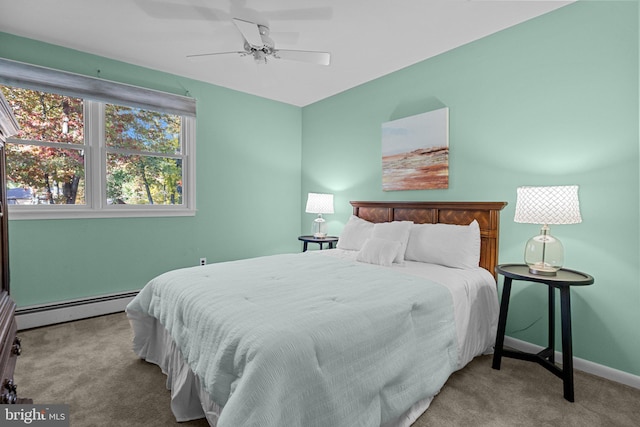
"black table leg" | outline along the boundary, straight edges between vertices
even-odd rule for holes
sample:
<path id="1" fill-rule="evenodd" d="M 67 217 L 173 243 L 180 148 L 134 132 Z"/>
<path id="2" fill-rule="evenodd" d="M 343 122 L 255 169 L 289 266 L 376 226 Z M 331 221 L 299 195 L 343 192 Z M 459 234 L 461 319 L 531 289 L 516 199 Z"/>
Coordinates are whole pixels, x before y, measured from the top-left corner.
<path id="1" fill-rule="evenodd" d="M 308 242 L 304 241 L 303 244 L 303 252 L 306 252 L 308 247 Z"/>
<path id="2" fill-rule="evenodd" d="M 493 359 L 492 368 L 499 370 L 500 368 L 503 350 L 508 308 L 512 283 L 512 279 L 508 277 L 505 277 L 503 283 L 503 289 L 499 317 L 498 326 L 496 336 L 496 340 Z"/>
<path id="3" fill-rule="evenodd" d="M 574 403 L 573 365 L 571 321 L 570 296 L 570 287 L 560 287 L 561 309 L 562 348 L 563 358 L 562 375 L 564 390 L 564 395 L 565 399 Z"/>
<path id="4" fill-rule="evenodd" d="M 550 286 L 548 288 L 548 348 L 550 349 L 550 353 L 548 359 L 552 364 L 555 363 L 555 291 L 554 287 Z"/>

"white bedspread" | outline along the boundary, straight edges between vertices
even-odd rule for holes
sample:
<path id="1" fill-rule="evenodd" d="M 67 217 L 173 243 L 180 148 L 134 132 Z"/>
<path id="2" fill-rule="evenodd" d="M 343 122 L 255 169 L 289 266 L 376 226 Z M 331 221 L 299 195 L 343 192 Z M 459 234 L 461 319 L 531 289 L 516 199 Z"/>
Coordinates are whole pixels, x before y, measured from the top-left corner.
<path id="1" fill-rule="evenodd" d="M 418 401 L 426 402 L 438 392 L 450 374 L 490 347 L 494 340 L 497 299 L 493 278 L 485 270 L 467 271 L 410 262 L 390 269 L 337 258 L 350 258 L 350 253 L 334 250 L 302 254 L 274 256 L 174 271 L 160 276 L 149 283 L 126 309 L 135 331 L 134 350 L 142 357 L 161 366 L 167 374 L 174 401 L 181 404 L 172 407 L 179 421 L 202 416 L 201 402 L 210 423 L 221 427 L 246 425 L 367 426 L 393 422 Z M 430 277 L 441 286 L 423 278 Z"/>
<path id="2" fill-rule="evenodd" d="M 418 276 L 441 284 L 449 290 L 453 298 L 454 310 L 459 349 L 458 369 L 462 368 L 475 357 L 483 353 L 491 352 L 494 344 L 499 312 L 499 304 L 495 279 L 487 270 L 480 268 L 467 270 L 447 267 L 440 265 L 406 261 L 402 264 L 393 264 L 392 269 L 407 274 Z M 348 251 L 336 249 L 311 252 L 316 256 L 328 256 L 356 261 L 357 251 Z"/>

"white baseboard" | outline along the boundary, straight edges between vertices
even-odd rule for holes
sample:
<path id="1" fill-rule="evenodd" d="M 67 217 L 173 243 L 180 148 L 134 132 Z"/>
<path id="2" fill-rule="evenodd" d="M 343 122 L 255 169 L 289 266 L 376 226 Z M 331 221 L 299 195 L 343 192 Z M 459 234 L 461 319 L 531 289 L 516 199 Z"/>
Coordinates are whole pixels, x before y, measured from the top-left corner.
<path id="1" fill-rule="evenodd" d="M 640 377 L 623 371 L 618 370 L 602 365 L 586 360 L 575 357 L 573 359 L 574 369 L 575 369 L 623 384 L 640 389 Z M 510 337 L 505 336 L 504 345 L 514 349 L 530 353 L 537 353 L 545 348 L 536 345 Z M 555 351 L 555 361 L 562 361 L 562 352 Z"/>
<path id="2" fill-rule="evenodd" d="M 18 308 L 16 311 L 16 318 L 18 330 L 22 330 L 87 318 L 124 311 L 128 303 L 134 298 L 138 291 L 114 294 L 96 297 L 73 300 L 59 303 L 45 304 Z"/>

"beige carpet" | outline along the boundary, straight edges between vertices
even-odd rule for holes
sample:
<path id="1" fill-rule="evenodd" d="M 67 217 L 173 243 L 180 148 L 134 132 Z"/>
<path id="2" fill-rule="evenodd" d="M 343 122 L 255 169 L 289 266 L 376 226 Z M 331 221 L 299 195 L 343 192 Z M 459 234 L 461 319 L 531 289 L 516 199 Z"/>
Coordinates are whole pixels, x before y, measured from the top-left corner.
<path id="1" fill-rule="evenodd" d="M 157 366 L 139 360 L 131 350 L 132 334 L 124 312 L 100 317 L 20 332 L 24 351 L 18 360 L 15 377 L 20 397 L 33 397 L 35 403 L 65 403 L 70 405 L 71 426 L 207 426 L 204 420 L 176 424 L 170 410 L 170 397 L 165 385 L 165 377 Z M 415 423 L 414 427 L 438 426 L 581 426 L 640 426 L 640 390 L 615 383 L 577 371 L 575 375 L 575 404 L 562 399 L 562 382 L 539 365 L 511 359 L 503 359 L 501 371 L 491 370 L 491 357 L 484 356 L 474 360 L 471 364 L 451 377 L 426 413 Z"/>

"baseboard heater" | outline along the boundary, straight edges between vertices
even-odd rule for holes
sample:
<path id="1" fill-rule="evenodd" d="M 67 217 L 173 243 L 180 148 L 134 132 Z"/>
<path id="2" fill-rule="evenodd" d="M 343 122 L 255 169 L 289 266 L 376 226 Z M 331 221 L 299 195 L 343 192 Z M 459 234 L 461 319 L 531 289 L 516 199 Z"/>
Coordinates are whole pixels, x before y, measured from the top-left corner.
<path id="1" fill-rule="evenodd" d="M 128 291 L 130 292 L 119 293 L 52 303 L 16 308 L 16 317 L 18 330 L 22 330 L 87 318 L 124 311 L 127 304 L 137 295 L 139 291 Z"/>

